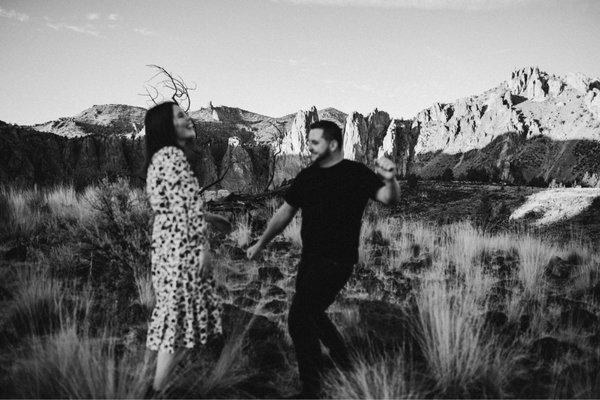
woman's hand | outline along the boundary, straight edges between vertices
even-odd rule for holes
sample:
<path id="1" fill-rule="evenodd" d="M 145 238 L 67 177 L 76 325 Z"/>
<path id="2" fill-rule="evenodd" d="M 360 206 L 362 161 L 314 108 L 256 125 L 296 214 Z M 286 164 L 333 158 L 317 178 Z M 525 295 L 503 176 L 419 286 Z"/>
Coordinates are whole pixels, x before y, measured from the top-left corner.
<path id="1" fill-rule="evenodd" d="M 231 232 L 232 226 L 228 219 L 219 215 L 211 213 L 205 213 L 205 220 L 214 227 L 214 228 L 222 233 L 227 234 Z"/>

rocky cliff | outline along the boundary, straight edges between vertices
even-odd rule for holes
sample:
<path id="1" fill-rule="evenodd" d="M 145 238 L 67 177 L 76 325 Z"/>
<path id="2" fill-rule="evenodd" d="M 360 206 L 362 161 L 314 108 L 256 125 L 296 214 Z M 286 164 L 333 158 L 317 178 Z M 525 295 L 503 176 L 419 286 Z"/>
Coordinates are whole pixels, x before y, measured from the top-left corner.
<path id="1" fill-rule="evenodd" d="M 525 68 L 513 72 L 508 80 L 498 86 L 479 95 L 461 99 L 452 104 L 436 104 L 418 114 L 415 119 L 421 128 L 414 152 L 414 172 L 426 177 L 438 176 L 445 168 L 452 168 L 456 177 L 473 168 L 485 169 L 491 174 L 508 181 L 527 181 L 535 177 L 547 179 L 571 180 L 579 178 L 587 171 L 591 173 L 599 171 L 597 151 L 600 143 L 600 117 L 598 113 L 600 81 L 591 79 L 579 74 L 571 74 L 564 77 L 550 75 L 535 68 Z"/>
<path id="2" fill-rule="evenodd" d="M 572 181 L 594 174 L 600 175 L 600 80 L 577 74 L 557 76 L 530 67 L 514 71 L 507 80 L 481 94 L 461 99 L 449 104 L 437 103 L 419 113 L 412 119 L 393 119 L 387 112 L 375 109 L 366 116 L 356 112 L 346 114 L 334 108 L 301 110 L 297 113 L 275 118 L 232 107 L 209 105 L 190 113 L 196 127 L 197 137 L 194 149 L 189 156 L 203 185 L 224 177 L 214 188 L 240 192 L 260 191 L 292 179 L 309 161 L 306 137 L 311 123 L 320 119 L 334 120 L 344 131 L 343 149 L 346 158 L 357 160 L 371 166 L 376 158 L 386 156 L 395 160 L 401 175 L 415 173 L 426 178 L 438 177 L 449 169 L 454 177 L 475 175 L 508 182 L 525 183 L 533 179 Z M 0 124 L 0 176 L 3 182 L 51 184 L 65 182 L 90 183 L 103 176 L 126 175 L 143 182 L 144 132 L 143 126 L 144 108 L 122 105 L 104 105 L 92 107 L 75 116 L 29 127 Z"/>

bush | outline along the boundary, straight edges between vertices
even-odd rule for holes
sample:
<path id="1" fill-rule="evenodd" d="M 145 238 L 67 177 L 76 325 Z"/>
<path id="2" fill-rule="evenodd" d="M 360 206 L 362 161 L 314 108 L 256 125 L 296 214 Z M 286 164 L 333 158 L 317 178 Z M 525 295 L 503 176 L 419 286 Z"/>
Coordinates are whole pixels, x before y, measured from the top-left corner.
<path id="1" fill-rule="evenodd" d="M 440 177 L 440 180 L 447 182 L 453 181 L 454 179 L 454 174 L 452 169 L 450 168 L 446 168 Z"/>
<path id="2" fill-rule="evenodd" d="M 143 192 L 131 189 L 127 180 L 121 178 L 110 184 L 106 179 L 102 181 L 92 205 L 97 209 L 97 215 L 90 223 L 83 225 L 81 235 L 84 256 L 89 266 L 89 276 L 96 293 L 105 298 L 100 300 L 121 316 L 132 303 L 145 304 L 152 301 L 148 297 L 147 289 L 150 278 L 151 213 L 149 204 Z M 134 313 L 134 317 L 140 317 L 139 313 Z"/>
<path id="3" fill-rule="evenodd" d="M 407 180 L 407 184 L 409 188 L 415 188 L 418 186 L 419 176 L 413 173 L 409 173 L 406 178 Z"/>
<path id="4" fill-rule="evenodd" d="M 490 182 L 490 176 L 485 168 L 472 167 L 467 170 L 465 174 L 461 176 L 461 180 L 476 182 Z"/>
<path id="5" fill-rule="evenodd" d="M 546 180 L 541 176 L 537 176 L 533 178 L 528 182 L 528 186 L 537 187 L 548 187 L 548 184 Z"/>

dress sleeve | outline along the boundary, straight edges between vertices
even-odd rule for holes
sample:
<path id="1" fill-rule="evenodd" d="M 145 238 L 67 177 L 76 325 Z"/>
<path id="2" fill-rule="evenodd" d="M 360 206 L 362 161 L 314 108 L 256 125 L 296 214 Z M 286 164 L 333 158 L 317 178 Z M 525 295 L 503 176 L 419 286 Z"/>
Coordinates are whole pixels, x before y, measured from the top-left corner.
<path id="1" fill-rule="evenodd" d="M 156 166 L 156 185 L 162 198 L 166 200 L 165 206 L 172 212 L 183 212 L 186 208 L 186 200 L 182 188 L 185 179 L 184 168 L 185 164 L 181 160 L 185 161 L 185 157 L 183 153 L 180 149 L 173 147 L 168 147 L 163 149 L 156 154 L 154 162 Z"/>

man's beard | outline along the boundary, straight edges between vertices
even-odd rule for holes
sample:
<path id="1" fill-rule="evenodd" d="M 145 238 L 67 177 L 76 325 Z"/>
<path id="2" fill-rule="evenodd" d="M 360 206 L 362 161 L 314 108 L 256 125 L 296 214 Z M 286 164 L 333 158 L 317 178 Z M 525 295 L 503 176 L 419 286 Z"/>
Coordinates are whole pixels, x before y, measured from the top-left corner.
<path id="1" fill-rule="evenodd" d="M 326 159 L 331 156 L 331 151 L 328 147 L 325 152 L 317 156 L 317 158 L 311 163 L 313 164 L 317 164 L 323 160 Z"/>

